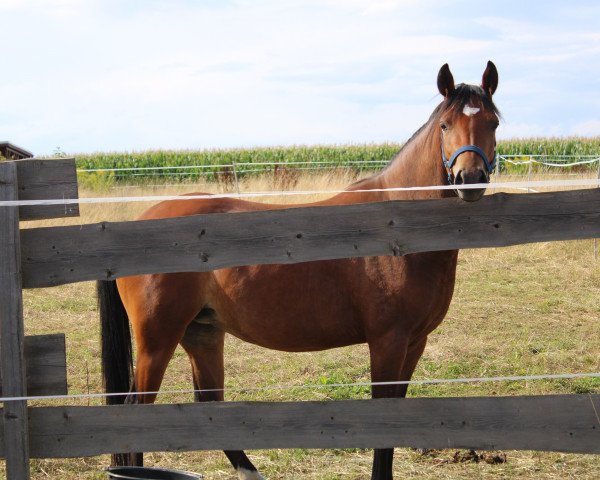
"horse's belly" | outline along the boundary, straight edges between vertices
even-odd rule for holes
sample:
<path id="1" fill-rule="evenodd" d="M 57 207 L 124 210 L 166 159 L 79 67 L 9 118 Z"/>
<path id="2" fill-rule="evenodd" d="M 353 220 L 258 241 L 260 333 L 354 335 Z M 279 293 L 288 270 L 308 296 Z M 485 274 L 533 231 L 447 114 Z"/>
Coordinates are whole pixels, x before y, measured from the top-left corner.
<path id="1" fill-rule="evenodd" d="M 262 317 L 251 315 L 245 315 L 239 318 L 239 323 L 229 323 L 225 330 L 229 333 L 245 341 L 270 349 L 291 352 L 303 352 L 323 350 L 365 342 L 365 337 L 357 332 L 340 329 L 336 331 L 321 328 L 316 322 L 307 321 L 301 316 L 287 315 L 279 317 L 271 316 L 271 322 L 264 322 Z"/>
<path id="2" fill-rule="evenodd" d="M 246 341 L 270 348 L 288 351 L 312 351 L 371 341 L 392 331 L 399 332 L 408 339 L 421 338 L 429 334 L 444 317 L 452 296 L 456 261 L 456 253 L 439 252 L 398 257 L 380 257 L 312 262 L 289 265 L 262 265 L 219 270 L 214 272 L 215 283 L 210 305 L 217 313 L 220 326 L 226 331 Z"/>
<path id="3" fill-rule="evenodd" d="M 312 351 L 365 342 L 363 329 L 354 306 L 349 284 L 342 279 L 339 271 L 333 271 L 313 262 L 313 264 L 251 266 L 214 272 L 219 288 L 218 296 L 220 305 L 217 309 L 218 320 L 224 330 L 244 340 L 264 347 L 287 351 Z"/>

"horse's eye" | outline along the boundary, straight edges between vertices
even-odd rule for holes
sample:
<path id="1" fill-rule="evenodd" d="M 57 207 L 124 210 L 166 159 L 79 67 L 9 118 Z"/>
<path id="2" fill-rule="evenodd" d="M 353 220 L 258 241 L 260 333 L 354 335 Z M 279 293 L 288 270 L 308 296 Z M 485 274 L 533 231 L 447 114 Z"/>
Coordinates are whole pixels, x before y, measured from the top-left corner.
<path id="1" fill-rule="evenodd" d="M 441 123 L 440 126 L 442 130 L 443 131 L 447 131 L 448 129 L 448 125 L 445 123 Z"/>

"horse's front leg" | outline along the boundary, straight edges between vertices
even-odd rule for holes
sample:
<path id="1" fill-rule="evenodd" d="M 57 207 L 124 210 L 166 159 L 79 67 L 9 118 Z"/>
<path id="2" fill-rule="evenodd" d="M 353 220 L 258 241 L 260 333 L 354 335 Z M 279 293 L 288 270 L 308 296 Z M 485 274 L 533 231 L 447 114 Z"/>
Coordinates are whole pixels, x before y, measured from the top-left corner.
<path id="1" fill-rule="evenodd" d="M 426 342 L 426 338 L 409 344 L 406 339 L 398 332 L 393 332 L 369 343 L 371 366 L 371 378 L 374 383 L 381 382 L 406 381 L 410 379 L 423 352 Z M 375 449 L 372 472 L 372 480 L 391 480 L 393 476 L 393 447 L 383 449 Z M 373 385 L 372 390 L 372 398 L 391 398 L 406 397 L 407 385 Z"/>

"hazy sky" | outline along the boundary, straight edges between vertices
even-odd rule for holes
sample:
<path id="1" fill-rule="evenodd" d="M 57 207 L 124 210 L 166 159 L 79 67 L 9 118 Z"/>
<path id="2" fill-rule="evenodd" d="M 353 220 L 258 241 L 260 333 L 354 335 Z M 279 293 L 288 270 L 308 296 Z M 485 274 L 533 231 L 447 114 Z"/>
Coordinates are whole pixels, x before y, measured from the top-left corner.
<path id="1" fill-rule="evenodd" d="M 488 58 L 496 63 L 501 78 L 495 99 L 504 116 L 499 137 L 600 135 L 600 1 L 532 1 L 335 0 L 239 0 L 122 0 L 0 0 L 0 46 L 3 70 L 0 76 L 0 141 L 7 140 L 40 154 L 49 154 L 58 146 L 66 153 L 172 148 L 176 149 L 320 143 L 326 144 L 403 141 L 424 123 L 441 98 L 437 93 L 436 76 L 441 65 L 448 62 L 457 82 L 479 83 Z"/>

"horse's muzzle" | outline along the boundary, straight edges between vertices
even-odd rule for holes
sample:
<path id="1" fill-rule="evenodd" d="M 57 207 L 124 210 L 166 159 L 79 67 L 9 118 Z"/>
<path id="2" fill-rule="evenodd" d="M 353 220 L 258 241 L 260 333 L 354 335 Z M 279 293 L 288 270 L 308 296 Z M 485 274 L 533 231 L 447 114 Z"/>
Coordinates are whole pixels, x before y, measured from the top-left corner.
<path id="1" fill-rule="evenodd" d="M 489 183 L 489 175 L 485 170 L 478 168 L 471 169 L 463 169 L 456 173 L 454 180 L 454 185 L 457 186 L 472 184 L 485 184 Z M 463 200 L 470 202 L 476 201 L 482 198 L 485 192 L 486 188 L 479 188 L 475 189 L 458 189 L 456 190 L 459 197 Z"/>

